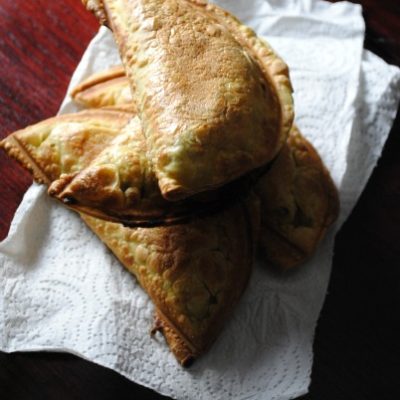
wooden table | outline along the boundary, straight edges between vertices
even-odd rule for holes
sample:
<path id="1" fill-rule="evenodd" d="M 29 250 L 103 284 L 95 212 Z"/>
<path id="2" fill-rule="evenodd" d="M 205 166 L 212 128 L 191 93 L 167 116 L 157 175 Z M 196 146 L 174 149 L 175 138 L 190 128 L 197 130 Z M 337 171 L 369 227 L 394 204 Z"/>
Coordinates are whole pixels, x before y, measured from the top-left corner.
<path id="1" fill-rule="evenodd" d="M 400 116 L 398 116 L 380 161 L 355 209 L 337 237 L 333 270 L 328 294 L 317 329 L 314 346 L 315 354 L 310 393 L 302 399 L 389 399 L 400 398 L 400 349 L 398 335 L 394 333 L 400 318 Z M 0 138 L 19 128 L 55 114 L 65 93 L 69 79 L 89 41 L 98 29 L 96 20 L 85 11 L 78 0 L 51 1 L 1 0 L 0 5 Z M 36 353 L 0 354 L 0 399 L 11 399 L 158 399 L 162 397 L 127 380 L 116 373 L 70 355 L 40 352 Z M 396 0 L 363 0 L 367 29 L 366 46 L 391 63 L 400 65 L 400 3 Z M 0 152 L 0 240 L 6 236 L 12 217 L 24 193 L 31 183 L 30 176 Z"/>

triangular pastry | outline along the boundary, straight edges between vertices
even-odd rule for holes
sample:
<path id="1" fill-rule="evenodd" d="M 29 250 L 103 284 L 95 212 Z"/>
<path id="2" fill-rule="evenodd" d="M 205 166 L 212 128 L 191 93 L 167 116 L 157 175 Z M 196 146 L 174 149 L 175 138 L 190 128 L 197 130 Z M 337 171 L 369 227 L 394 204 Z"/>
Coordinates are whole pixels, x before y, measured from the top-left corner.
<path id="1" fill-rule="evenodd" d="M 89 110 L 74 114 L 57 116 L 15 132 L 2 141 L 0 145 L 12 156 L 33 173 L 34 178 L 39 182 L 49 184 L 49 194 L 77 211 L 110 221 L 121 222 L 127 226 L 143 226 L 168 225 L 189 220 L 195 216 L 217 212 L 239 196 L 244 197 L 251 189 L 252 180 L 246 177 L 225 186 L 217 192 L 206 193 L 186 200 L 173 202 L 167 201 L 161 194 L 152 166 L 147 157 L 146 143 L 142 134 L 140 121 L 134 115 L 131 104 L 123 106 Z"/>
<path id="2" fill-rule="evenodd" d="M 151 217 L 151 209 L 155 202 L 161 207 L 166 202 L 159 193 L 158 186 L 146 157 L 146 146 L 142 134 L 140 122 L 137 117 L 132 117 L 129 122 L 110 143 L 104 144 L 101 152 L 86 165 L 74 173 L 62 175 L 49 186 L 49 194 L 62 200 L 73 207 L 83 205 L 87 211 L 89 207 L 101 210 L 106 210 L 112 215 L 120 210 L 130 209 L 134 210 L 141 209 L 145 213 L 147 208 L 146 201 L 151 203 L 149 211 Z"/>
<path id="3" fill-rule="evenodd" d="M 189 222 L 176 225 L 152 228 L 128 228 L 123 225 L 81 214 L 85 222 L 114 253 L 128 270 L 135 275 L 156 306 L 155 329 L 163 333 L 172 351 L 182 365 L 187 366 L 209 348 L 222 328 L 245 288 L 251 272 L 259 221 L 257 197 L 250 194 L 232 204 L 226 205 L 224 209 L 205 217 L 192 217 Z M 80 113 L 55 117 L 14 133 L 0 143 L 3 148 L 32 172 L 36 180 L 51 185 L 63 171 L 73 171 L 75 165 L 86 166 L 114 153 L 107 153 L 116 139 L 121 146 L 125 144 L 120 132 L 127 120 L 134 121 L 131 113 L 102 109 L 85 111 Z M 110 143 L 110 147 L 99 146 L 98 140 Z M 127 160 L 138 164 L 147 162 L 143 159 Z M 159 193 L 160 200 L 165 201 Z"/>
<path id="4" fill-rule="evenodd" d="M 72 208 L 99 218 L 110 219 L 110 209 L 114 220 L 123 221 L 125 225 L 138 226 L 168 225 L 189 220 L 195 215 L 217 212 L 228 205 L 240 195 L 244 196 L 250 191 L 253 181 L 249 179 L 224 187 L 216 196 L 214 200 L 209 198 L 179 202 L 168 202 L 161 195 L 153 172 L 145 156 L 145 142 L 140 134 L 140 125 L 129 107 L 121 110 L 113 108 L 107 109 L 88 110 L 75 114 L 58 116 L 16 132 L 0 142 L 1 146 L 31 172 L 37 181 L 50 185 L 50 192 L 59 190 L 67 196 L 63 199 Z M 255 189 L 261 201 L 261 226 L 260 245 L 266 258 L 273 264 L 285 268 L 289 268 L 301 263 L 312 255 L 327 229 L 337 217 L 339 204 L 337 191 L 316 150 L 300 133 L 297 128 L 293 126 L 287 142 L 268 171 L 258 182 Z M 75 198 L 61 190 L 74 177 Z M 137 154 L 132 160 L 123 156 L 125 146 L 137 149 L 128 155 Z M 126 211 L 125 202 L 132 201 L 136 205 Z M 136 122 L 136 129 L 124 130 L 129 120 L 131 126 Z M 85 198 L 85 206 L 79 203 L 80 196 Z M 128 168 L 127 182 L 124 172 Z M 118 205 L 122 206 L 122 212 L 118 211 Z M 101 179 L 103 184 L 96 184 Z"/>
<path id="5" fill-rule="evenodd" d="M 154 331 L 161 331 L 179 362 L 186 367 L 211 346 L 246 287 L 250 274 L 261 221 L 260 243 L 269 262 L 287 269 L 309 257 L 338 213 L 338 196 L 332 181 L 317 152 L 294 126 L 286 142 L 293 120 L 293 107 L 287 67 L 268 45 L 230 14 L 218 7 L 198 0 L 82 0 L 100 20 L 113 30 L 128 77 L 121 66 L 90 77 L 73 90 L 72 97 L 83 106 L 98 108 L 52 118 L 14 133 L 0 142 L 0 146 L 31 172 L 36 180 L 49 186 L 49 193 L 80 213 L 86 223 L 137 279 L 153 301 L 156 311 Z M 257 196 L 251 191 L 254 181 L 267 169 L 256 185 Z M 142 226 L 134 229 L 105 219 Z M 149 225 L 170 225 L 148 228 Z"/>
<path id="6" fill-rule="evenodd" d="M 134 114 L 128 111 L 104 109 L 102 110 L 85 110 L 78 113 L 57 116 L 40 122 L 15 132 L 4 139 L 0 144 L 8 154 L 17 160 L 32 173 L 37 182 L 49 184 L 64 174 L 76 173 L 91 162 L 104 148 L 108 146 L 130 120 Z"/>
<path id="7" fill-rule="evenodd" d="M 134 116 L 129 122 L 111 142 L 106 144 L 101 152 L 87 165 L 82 165 L 81 169 L 69 174 L 63 174 L 51 184 L 48 191 L 50 195 L 61 200 L 72 208 L 90 215 L 107 220 L 121 222 L 127 226 L 144 226 L 167 225 L 186 220 L 191 218 L 195 215 L 215 212 L 225 205 L 231 195 L 245 195 L 250 189 L 250 179 L 245 178 L 226 186 L 215 193 L 209 193 L 182 201 L 170 202 L 164 199 L 160 192 L 152 165 L 148 160 L 146 143 L 142 134 L 140 120 Z"/>
<path id="8" fill-rule="evenodd" d="M 252 269 L 254 245 L 259 221 L 257 199 L 253 196 L 212 216 L 195 219 L 188 223 L 165 227 L 145 228 L 130 228 L 114 223 L 83 215 L 83 219 L 96 234 L 113 252 L 125 267 L 136 276 L 139 282 L 149 295 L 156 307 L 156 318 L 154 331 L 162 331 L 172 351 L 182 365 L 187 366 L 211 346 L 244 291 Z"/>
<path id="9" fill-rule="evenodd" d="M 147 167 L 145 145 L 138 120 L 128 106 L 126 109 L 111 108 L 86 110 L 78 113 L 57 116 L 15 132 L 0 142 L 0 146 L 32 173 L 36 181 L 47 184 L 49 188 L 49 193 L 55 195 L 74 179 L 75 197 L 68 197 L 68 192 L 62 200 L 71 208 L 100 217 L 108 217 L 108 207 L 116 212 L 131 201 L 131 217 L 134 222 L 154 224 L 158 220 L 168 218 L 169 204 L 161 195 L 156 181 Z M 127 156 L 123 155 L 125 148 L 133 149 Z M 79 201 L 80 197 L 85 197 L 85 204 L 81 205 Z M 124 130 L 128 124 L 132 129 Z M 107 209 L 106 213 L 101 210 Z"/>
<path id="10" fill-rule="evenodd" d="M 175 0 L 114 0 L 84 1 L 85 5 L 110 26 L 113 31 L 132 89 L 133 99 L 137 105 L 150 157 L 163 196 L 171 200 L 181 199 L 199 192 L 217 188 L 269 162 L 277 153 L 285 140 L 293 121 L 293 106 L 287 66 L 264 41 L 257 37 L 251 29 L 241 24 L 235 17 L 218 7 L 201 1 Z"/>
<path id="11" fill-rule="evenodd" d="M 269 170 L 256 185 L 255 190 L 261 200 L 261 225 L 259 243 L 265 257 L 271 264 L 287 269 L 302 263 L 314 253 L 318 244 L 324 236 L 329 226 L 336 220 L 339 210 L 339 200 L 336 188 L 328 172 L 316 150 L 301 134 L 295 125 L 291 130 L 288 140 Z"/>
<path id="12" fill-rule="evenodd" d="M 293 126 L 289 134 L 287 142 L 270 168 L 269 172 L 258 182 L 257 191 L 260 195 L 262 224 L 260 245 L 266 258 L 273 264 L 288 269 L 303 262 L 313 254 L 318 244 L 322 239 L 327 229 L 336 219 L 338 212 L 338 195 L 335 187 L 315 148 L 300 133 L 297 127 Z M 103 76 L 112 76 L 112 71 L 103 71 Z M 126 104 L 122 98 L 116 103 Z"/>
<path id="13" fill-rule="evenodd" d="M 161 330 L 181 365 L 188 365 L 212 344 L 245 287 L 251 270 L 253 247 L 257 241 L 258 223 L 262 221 L 260 243 L 268 260 L 274 264 L 286 268 L 301 262 L 312 253 L 328 227 L 336 217 L 338 209 L 337 193 L 327 172 L 315 150 L 294 127 L 286 144 L 266 175 L 261 178 L 256 187 L 257 197 L 250 194 L 241 198 L 208 216 L 196 217 L 185 223 L 153 228 L 131 228 L 82 214 L 82 218 L 121 261 L 126 268 L 135 275 L 156 306 L 155 330 Z M 35 179 L 50 185 L 58 179 L 62 171 L 71 173 L 77 165 L 83 168 L 96 166 L 96 162 L 113 155 L 113 145 L 132 145 L 136 140 L 129 140 L 125 143 L 121 133 L 127 121 L 135 121 L 132 112 L 98 109 L 54 118 L 17 132 L 0 142 L 6 151 L 34 173 Z M 146 159 L 131 160 L 141 170 L 140 164 L 146 165 Z M 257 199 L 261 199 L 262 208 L 260 217 Z M 159 199 L 165 202 L 153 180 Z M 109 144 L 99 146 L 98 139 Z M 128 139 L 134 130 L 127 130 Z"/>

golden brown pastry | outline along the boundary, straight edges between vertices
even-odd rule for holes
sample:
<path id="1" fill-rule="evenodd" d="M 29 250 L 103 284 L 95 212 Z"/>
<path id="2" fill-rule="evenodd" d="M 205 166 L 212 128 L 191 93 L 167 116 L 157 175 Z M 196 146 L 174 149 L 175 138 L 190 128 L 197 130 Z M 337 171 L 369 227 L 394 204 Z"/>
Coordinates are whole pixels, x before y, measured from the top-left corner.
<path id="1" fill-rule="evenodd" d="M 272 264 L 286 269 L 302 263 L 314 253 L 318 244 L 323 237 L 328 227 L 334 222 L 338 215 L 339 207 L 338 193 L 330 176 L 316 150 L 300 133 L 298 129 L 294 126 L 290 133 L 287 143 L 283 148 L 269 170 L 256 185 L 255 190 L 261 201 L 261 226 L 259 243 L 264 255 Z"/>
<path id="2" fill-rule="evenodd" d="M 228 208 L 222 212 L 208 217 L 196 219 L 189 223 L 165 227 L 147 228 L 132 228 L 82 215 L 83 219 L 98 236 L 113 252 L 127 269 L 136 276 L 139 282 L 149 295 L 156 307 L 156 319 L 154 329 L 163 333 L 172 351 L 182 365 L 187 366 L 209 348 L 222 328 L 245 288 L 251 272 L 256 231 L 259 220 L 257 202 L 253 196 L 248 199 Z"/>
<path id="3" fill-rule="evenodd" d="M 75 173 L 62 175 L 59 179 L 52 183 L 49 189 L 49 194 L 60 198 L 68 203 L 79 204 L 113 210 L 135 208 L 141 199 L 145 185 L 147 191 L 158 192 L 158 188 L 146 156 L 146 146 L 142 134 L 140 120 L 135 116 L 129 122 L 110 143 L 105 144 L 101 152 L 89 163 Z M 154 180 L 155 185 L 151 185 Z"/>
<path id="4" fill-rule="evenodd" d="M 161 195 L 155 178 L 148 166 L 146 158 L 145 143 L 141 133 L 140 124 L 132 111 L 112 108 L 88 110 L 78 113 L 54 117 L 16 132 L 4 139 L 0 144 L 10 155 L 18 160 L 21 164 L 32 172 L 36 181 L 49 185 L 49 194 L 55 196 L 73 179 L 74 197 L 67 192 L 60 199 L 72 208 L 100 217 L 113 211 L 118 215 L 118 210 L 129 208 L 133 220 L 154 225 L 156 219 L 168 218 L 169 204 Z M 84 205 L 79 201 L 84 198 Z M 126 148 L 132 151 L 126 153 Z"/>
<path id="5" fill-rule="evenodd" d="M 257 37 L 251 29 L 243 25 L 232 15 L 216 6 L 193 0 L 113 0 L 91 1 L 84 0 L 84 4 L 112 28 L 133 92 L 133 98 L 137 106 L 147 144 L 148 152 L 163 196 L 172 201 L 223 185 L 248 172 L 269 162 L 277 153 L 285 140 L 293 119 L 293 107 L 287 66 L 264 41 Z"/>
<path id="6" fill-rule="evenodd" d="M 337 217 L 338 201 L 337 194 L 332 182 L 315 149 L 301 135 L 295 126 L 291 131 L 288 141 L 268 175 L 260 181 L 257 191 L 261 194 L 263 229 L 260 243 L 268 259 L 275 265 L 289 268 L 302 262 L 314 253 L 318 243 L 324 235 L 326 229 Z M 108 72 L 104 72 L 105 77 Z M 305 216 L 304 211 L 309 216 Z"/>
<path id="7" fill-rule="evenodd" d="M 129 271 L 135 275 L 156 306 L 156 317 L 154 331 L 158 330 L 163 333 L 172 351 L 182 365 L 187 366 L 208 349 L 220 331 L 245 288 L 251 271 L 255 242 L 259 223 L 258 198 L 250 195 L 233 204 L 225 205 L 225 209 L 205 217 L 195 217 L 186 223 L 165 227 L 134 229 L 81 214 L 86 223 L 115 254 Z M 131 145 L 135 140 L 124 141 L 119 131 L 127 120 L 134 121 L 131 113 L 100 109 L 56 117 L 12 134 L 0 143 L 3 148 L 32 172 L 37 181 L 50 185 L 63 172 L 74 171 L 76 166 L 97 165 L 104 168 L 102 161 L 114 156 L 120 158 L 117 149 L 111 150 L 116 140 L 120 146 Z M 121 159 L 121 180 L 125 167 L 130 161 L 137 163 L 136 168 L 141 169 L 140 163 L 146 163 L 144 159 L 132 160 Z M 98 140 L 111 144 L 105 151 Z M 162 197 L 156 184 L 161 201 L 167 202 Z M 115 179 L 114 170 L 109 173 Z M 140 147 L 140 141 L 135 144 Z"/>
<path id="8" fill-rule="evenodd" d="M 48 193 L 75 210 L 106 220 L 120 222 L 129 226 L 148 226 L 172 224 L 190 219 L 194 216 L 217 212 L 239 196 L 245 196 L 250 190 L 251 180 L 246 177 L 227 185 L 216 192 L 207 193 L 182 201 L 172 202 L 165 200 L 160 191 L 152 166 L 148 161 L 146 145 L 138 118 L 134 116 L 130 105 L 118 108 L 96 109 L 69 115 L 58 116 L 16 132 L 5 139 L 0 145 L 12 156 L 32 172 L 36 180 L 49 185 Z"/>
<path id="9" fill-rule="evenodd" d="M 291 89 L 286 66 L 269 47 L 232 16 L 218 7 L 195 0 L 86 0 L 87 7 L 113 29 L 128 73 L 130 88 L 121 67 L 90 77 L 72 92 L 72 96 L 85 107 L 114 106 L 53 118 L 16 132 L 1 142 L 0 146 L 30 170 L 37 181 L 48 185 L 50 194 L 77 210 L 88 225 L 137 279 L 151 298 L 156 308 L 155 331 L 161 331 L 179 362 L 186 367 L 211 346 L 243 292 L 249 279 L 260 218 L 262 222 L 261 245 L 271 263 L 287 268 L 301 262 L 311 254 L 338 212 L 337 192 L 315 149 L 293 128 L 286 144 L 282 147 L 293 120 Z M 281 151 L 268 172 L 257 184 L 258 198 L 249 190 L 253 180 L 246 176 L 269 163 Z M 133 225 L 178 224 L 153 228 L 129 228 L 105 218 Z M 259 214 L 259 198 L 263 206 L 262 218 Z"/>
<path id="10" fill-rule="evenodd" d="M 133 116 L 133 112 L 125 111 L 105 109 L 101 110 L 86 110 L 78 113 L 58 116 L 48 119 L 13 133 L 0 142 L 0 146 L 4 148 L 8 154 L 18 161 L 33 174 L 36 181 L 47 184 L 59 178 L 61 174 L 75 173 L 91 162 L 120 132 Z"/>
<path id="11" fill-rule="evenodd" d="M 294 126 L 290 133 L 288 140 L 270 171 L 259 183 L 257 190 L 261 196 L 261 211 L 263 226 L 260 242 L 263 252 L 271 263 L 286 269 L 301 263 L 313 254 L 319 242 L 324 235 L 329 225 L 336 219 L 338 210 L 338 196 L 329 175 L 316 151 L 312 146 L 300 133 Z"/>
<path id="12" fill-rule="evenodd" d="M 99 108 L 107 106 L 111 106 L 127 104 L 132 104 L 132 97 L 128 79 L 126 77 L 125 72 L 122 66 L 117 66 L 93 75 L 83 81 L 71 91 L 71 97 L 79 104 L 89 108 Z"/>

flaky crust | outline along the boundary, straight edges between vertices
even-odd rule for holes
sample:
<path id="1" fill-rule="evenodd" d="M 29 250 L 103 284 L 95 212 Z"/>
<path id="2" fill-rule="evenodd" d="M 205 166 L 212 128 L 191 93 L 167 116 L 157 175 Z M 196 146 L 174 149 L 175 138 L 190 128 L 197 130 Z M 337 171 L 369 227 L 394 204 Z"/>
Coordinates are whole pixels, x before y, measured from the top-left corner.
<path id="1" fill-rule="evenodd" d="M 102 146 L 102 151 L 89 163 L 76 173 L 62 175 L 49 187 L 49 194 L 69 203 L 78 204 L 112 210 L 135 208 L 140 198 L 144 183 L 147 189 L 158 193 L 158 187 L 151 175 L 151 168 L 146 157 L 146 146 L 142 133 L 139 119 L 135 117 L 120 131 L 111 142 Z M 142 182 L 148 177 L 148 182 Z"/>
<path id="2" fill-rule="evenodd" d="M 0 146 L 11 156 L 32 173 L 36 181 L 47 184 L 59 178 L 60 175 L 74 173 L 90 163 L 118 134 L 131 118 L 133 114 L 127 111 L 107 110 L 86 110 L 78 113 L 56 116 L 15 132 L 0 142 Z"/>
<path id="3" fill-rule="evenodd" d="M 75 87 L 73 89 L 70 94 L 74 101 L 85 107 L 92 108 L 99 108 L 109 106 L 118 106 L 126 104 L 132 104 L 132 97 L 128 79 L 122 66 L 117 66 L 90 76 Z"/>
<path id="4" fill-rule="evenodd" d="M 186 365 L 205 352 L 215 339 L 245 288 L 251 271 L 253 256 L 253 245 L 258 223 L 257 200 L 251 195 L 247 200 L 213 216 L 197 219 L 187 224 L 154 228 L 131 228 L 82 215 L 85 222 L 113 252 L 127 269 L 135 275 L 154 303 L 157 310 L 154 330 L 159 330 L 164 334 L 171 349 L 181 364 Z"/>
<path id="5" fill-rule="evenodd" d="M 339 207 L 338 193 L 328 172 L 314 147 L 302 136 L 297 128 L 293 127 L 290 133 L 287 143 L 283 148 L 271 168 L 258 183 L 255 189 L 261 200 L 261 221 L 260 246 L 265 256 L 272 264 L 285 268 L 290 268 L 303 262 L 313 254 L 318 244 L 324 236 L 328 227 L 334 222 L 338 215 Z"/>
<path id="6" fill-rule="evenodd" d="M 272 50 L 248 28 L 243 26 L 233 16 L 217 7 L 200 2 L 176 0 L 104 0 L 96 9 L 102 8 L 113 31 L 131 84 L 146 138 L 150 155 L 162 194 L 169 199 L 174 200 L 190 196 L 198 192 L 218 187 L 266 163 L 274 157 L 285 139 L 293 117 L 291 90 L 287 67 Z"/>
<path id="7" fill-rule="evenodd" d="M 217 212 L 240 196 L 245 196 L 251 188 L 251 177 L 246 177 L 225 186 L 216 192 L 205 193 L 183 201 L 169 202 L 162 196 L 152 166 L 147 157 L 146 143 L 142 134 L 140 122 L 134 115 L 130 105 L 81 112 L 77 114 L 58 116 L 16 132 L 3 141 L 2 145 L 8 153 L 31 171 L 36 181 L 47 184 L 49 188 L 48 193 L 71 208 L 98 218 L 121 223 L 128 226 L 155 226 L 182 223 L 198 216 Z"/>
<path id="8" fill-rule="evenodd" d="M 125 71 L 122 65 L 117 65 L 112 67 L 111 67 L 106 70 L 98 72 L 92 74 L 82 81 L 72 89 L 70 93 L 73 98 L 77 93 L 85 90 L 97 85 L 108 81 L 126 76 Z"/>
<path id="9" fill-rule="evenodd" d="M 192 218 L 189 222 L 166 227 L 131 229 L 117 223 L 112 223 L 82 214 L 82 218 L 116 255 L 130 272 L 136 275 L 143 288 L 148 292 L 157 308 L 156 329 L 162 332 L 181 365 L 187 366 L 210 346 L 222 327 L 246 286 L 251 269 L 255 239 L 259 223 L 258 200 L 250 194 L 247 198 L 230 205 L 224 204 L 224 210 L 202 218 Z M 122 112 L 111 110 L 94 110 L 72 115 L 59 116 L 17 132 L 1 142 L 1 146 L 25 166 L 32 166 L 37 181 L 49 184 L 59 175 L 62 168 L 71 170 L 70 163 L 59 164 L 67 155 L 83 166 L 105 157 L 100 148 L 91 149 L 90 140 L 98 134 L 105 140 L 120 139 L 119 144 L 124 145 L 119 136 L 119 127 L 133 118 L 131 114 L 116 116 Z M 73 143 L 67 143 L 70 148 L 68 154 L 59 151 L 67 144 L 56 140 L 64 135 L 74 138 Z M 71 123 L 77 124 L 72 131 Z"/>

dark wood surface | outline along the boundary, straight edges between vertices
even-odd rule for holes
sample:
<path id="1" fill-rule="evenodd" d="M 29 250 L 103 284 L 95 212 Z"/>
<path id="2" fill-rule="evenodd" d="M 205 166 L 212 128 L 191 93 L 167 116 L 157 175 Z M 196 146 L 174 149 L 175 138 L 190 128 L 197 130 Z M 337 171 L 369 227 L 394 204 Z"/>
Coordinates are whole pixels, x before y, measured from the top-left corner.
<path id="1" fill-rule="evenodd" d="M 319 399 L 327 400 L 353 399 L 400 399 L 400 350 L 398 330 L 400 314 L 400 119 L 398 115 L 380 161 L 355 209 L 337 237 L 333 270 L 328 293 L 316 333 L 314 347 L 315 355 L 310 392 L 302 400 Z M 91 15 L 85 11 L 78 0 L 49 1 L 1 0 L 0 6 L 0 137 L 25 126 L 55 114 L 64 95 L 69 79 L 90 39 L 97 30 L 97 23 Z M 116 373 L 70 355 L 40 352 L 32 353 L 0 354 L 0 399 L 158 399 L 164 398 L 127 380 Z M 366 46 L 389 62 L 400 66 L 400 2 L 396 0 L 362 0 L 367 25 Z M 0 240 L 6 236 L 13 215 L 31 181 L 29 175 L 0 152 Z"/>

